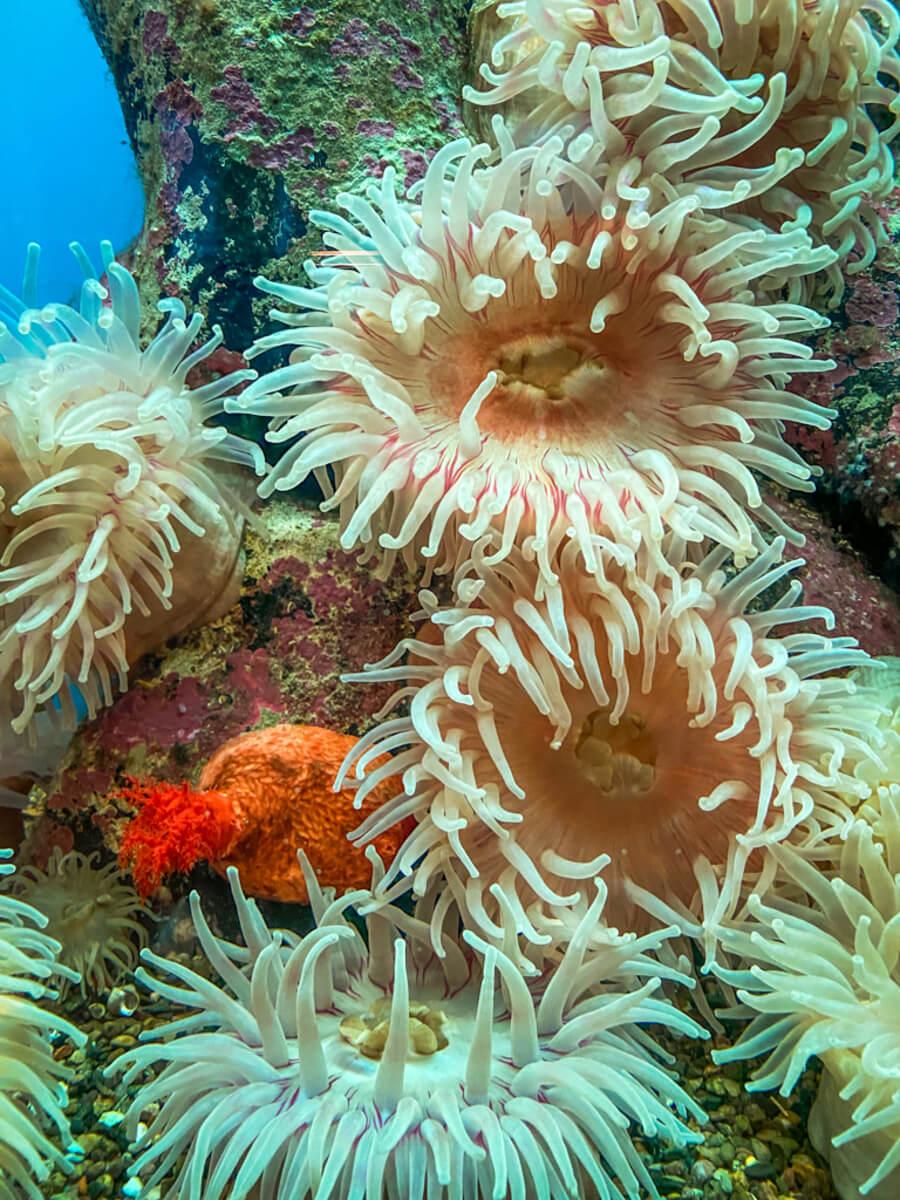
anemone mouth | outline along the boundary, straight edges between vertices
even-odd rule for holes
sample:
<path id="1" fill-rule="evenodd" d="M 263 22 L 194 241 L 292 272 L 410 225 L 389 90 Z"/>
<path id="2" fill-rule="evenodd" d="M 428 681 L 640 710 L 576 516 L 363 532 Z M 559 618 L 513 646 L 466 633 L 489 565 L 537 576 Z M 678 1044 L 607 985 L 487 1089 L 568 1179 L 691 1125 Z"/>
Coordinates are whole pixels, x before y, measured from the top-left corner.
<path id="1" fill-rule="evenodd" d="M 655 765 L 659 749 L 644 713 L 639 710 L 628 710 L 618 723 L 612 724 L 608 711 L 593 709 L 582 721 L 573 750 L 573 754 L 588 784 L 604 799 L 626 802 L 648 792 L 656 781 Z"/>
<path id="2" fill-rule="evenodd" d="M 581 259 L 560 266 L 552 299 L 538 294 L 531 264 L 523 265 L 509 278 L 505 291 L 482 310 L 456 322 L 451 329 L 437 322 L 428 339 L 422 360 L 405 368 L 404 383 L 415 388 L 418 416 L 427 434 L 445 435 L 448 421 L 464 442 L 467 418 L 475 423 L 482 452 L 490 458 L 494 446 L 518 462 L 523 473 L 535 470 L 539 461 L 529 456 L 551 446 L 605 472 L 633 469 L 633 456 L 644 448 L 660 449 L 678 463 L 692 407 L 706 403 L 705 441 L 721 445 L 737 440 L 729 405 L 751 385 L 748 379 L 734 378 L 727 390 L 713 377 L 701 379 L 695 355 L 698 346 L 713 336 L 674 318 L 668 281 L 684 267 L 670 258 L 649 259 L 620 245 L 601 266 L 584 261 L 592 241 L 621 235 L 612 223 L 568 221 L 546 236 L 549 249 L 577 242 Z M 714 333 L 723 340 L 739 335 L 722 321 Z M 709 280 L 697 282 L 697 311 L 703 311 L 703 291 Z M 385 370 L 397 372 L 397 364 L 384 363 Z"/>
<path id="3" fill-rule="evenodd" d="M 365 1058 L 379 1060 L 383 1057 L 391 1032 L 391 997 L 385 996 L 377 999 L 363 1012 L 346 1016 L 339 1022 L 340 1037 L 352 1046 Z M 447 1017 L 441 1009 L 421 1002 L 411 1002 L 408 1007 L 407 1024 L 407 1052 L 414 1062 L 416 1057 L 427 1058 L 448 1048 L 450 1044 L 446 1031 Z"/>
<path id="4" fill-rule="evenodd" d="M 610 889 L 609 910 L 612 921 L 629 928 L 638 920 L 626 898 L 626 882 L 689 905 L 697 886 L 693 863 L 702 856 L 714 863 L 725 863 L 732 839 L 753 827 L 762 781 L 759 761 L 750 752 L 759 734 L 754 724 L 724 741 L 716 737 L 727 731 L 733 715 L 730 706 L 721 705 L 712 719 L 699 721 L 687 674 L 662 654 L 653 676 L 652 695 L 641 692 L 642 663 L 634 661 L 624 669 L 628 702 L 620 714 L 613 703 L 602 705 L 584 689 L 563 686 L 561 696 L 571 715 L 571 726 L 559 742 L 551 724 L 536 709 L 523 710 L 516 683 L 502 675 L 483 686 L 483 697 L 491 704 L 497 733 L 512 775 L 524 797 L 511 803 L 522 820 L 515 828 L 516 843 L 537 863 L 548 845 L 571 867 L 571 878 L 543 866 L 544 876 L 557 891 L 566 893 L 584 865 L 607 853 L 612 861 L 604 876 Z M 503 874 L 503 860 L 489 831 L 476 826 L 464 843 L 482 871 L 494 879 Z M 728 799 L 710 811 L 706 806 L 711 795 Z"/>
<path id="5" fill-rule="evenodd" d="M 496 367 L 502 384 L 511 390 L 518 388 L 527 396 L 534 394 L 543 395 L 552 401 L 565 398 L 572 375 L 585 364 L 583 349 L 564 337 L 551 335 L 543 339 L 533 337 L 519 340 L 505 346 L 499 352 Z"/>
<path id="6" fill-rule="evenodd" d="M 477 420 L 480 433 L 503 446 L 539 447 L 547 443 L 569 452 L 614 454 L 616 429 L 622 425 L 621 398 L 628 378 L 627 357 L 619 338 L 590 333 L 582 317 L 583 330 L 564 315 L 548 313 L 525 334 L 501 328 L 514 325 L 513 312 L 502 323 L 500 332 L 476 334 L 475 338 L 454 338 L 449 346 L 442 348 L 430 374 L 440 405 L 454 421 L 459 419 L 476 387 L 492 372 L 497 380 L 478 408 Z"/>

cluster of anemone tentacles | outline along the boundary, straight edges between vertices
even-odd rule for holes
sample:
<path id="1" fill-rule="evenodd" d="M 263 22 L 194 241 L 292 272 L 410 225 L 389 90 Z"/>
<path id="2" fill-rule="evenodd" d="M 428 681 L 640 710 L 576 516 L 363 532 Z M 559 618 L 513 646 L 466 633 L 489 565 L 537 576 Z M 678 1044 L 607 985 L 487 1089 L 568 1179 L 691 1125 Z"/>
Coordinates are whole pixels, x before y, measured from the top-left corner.
<path id="1" fill-rule="evenodd" d="M 261 278 L 281 328 L 259 339 L 248 356 L 288 349 L 290 361 L 263 374 L 225 407 L 270 417 L 269 440 L 285 448 L 259 491 L 290 490 L 312 473 L 339 517 L 344 548 L 358 548 L 383 577 L 398 558 L 423 575 L 419 632 L 359 678 L 399 685 L 378 724 L 354 749 L 335 785 L 357 784 L 359 804 L 394 779 L 394 797 L 371 811 L 354 836 L 361 846 L 413 816 L 415 825 L 386 871 L 373 852 L 373 888 L 333 900 L 308 880 L 319 929 L 301 941 L 268 930 L 233 881 L 246 946 L 213 939 L 194 905 L 204 949 L 223 986 L 148 956 L 186 987 L 147 983 L 198 1010 L 120 1062 L 131 1074 L 160 1061 L 164 1070 L 136 1103 L 166 1102 L 142 1141 L 142 1162 L 159 1181 L 184 1158 L 172 1191 L 190 1197 L 243 1196 L 541 1198 L 657 1194 L 631 1149 L 628 1122 L 684 1145 L 698 1119 L 640 1026 L 658 981 L 692 983 L 689 950 L 740 987 L 738 1015 L 771 1010 L 763 974 L 734 962 L 762 943 L 746 926 L 781 909 L 815 925 L 813 875 L 846 851 L 886 905 L 887 886 L 873 861 L 891 805 L 873 803 L 895 773 L 879 695 L 853 639 L 808 631 L 831 612 L 802 604 L 783 546 L 799 538 L 766 501 L 770 486 L 812 491 L 814 474 L 782 437 L 786 420 L 827 428 L 833 414 L 789 390 L 797 373 L 829 370 L 803 340 L 828 322 L 819 310 L 839 299 L 843 274 L 869 264 L 883 235 L 873 204 L 891 183 L 889 143 L 899 124 L 897 14 L 878 1 L 516 0 L 477 10 L 473 24 L 488 90 L 466 92 L 476 111 L 494 107 L 488 142 L 455 141 L 437 150 L 422 182 L 400 197 L 391 169 L 364 194 L 338 197 L 348 216 L 314 212 L 331 255 L 307 268 L 311 286 Z M 842 1185 L 848 1197 L 872 1192 L 897 1164 L 874 1148 Z M 857 1145 L 894 1116 L 890 1100 L 866 1098 L 847 1118 Z M 777 1048 L 783 1022 L 750 1033 L 737 1054 Z M 889 924 L 858 952 L 897 958 L 895 925 Z M 355 906 L 368 919 L 368 952 L 341 915 Z M 688 1032 L 669 1001 L 657 1001 L 652 1020 Z M 784 1080 L 831 1034 L 797 1047 Z M 411 892 L 414 916 L 395 905 Z"/>
<path id="2" fill-rule="evenodd" d="M 41 1200 L 41 1184 L 49 1178 L 51 1168 L 68 1172 L 70 1165 L 58 1147 L 58 1139 L 69 1140 L 69 1126 L 64 1112 L 65 1098 L 62 1085 L 72 1072 L 54 1057 L 52 1038 L 65 1037 L 83 1045 L 86 1036 L 38 1003 L 42 998 L 55 996 L 51 983 L 55 976 L 63 981 L 77 980 L 77 974 L 57 961 L 61 944 L 42 931 L 47 919 L 31 905 L 8 896 L 0 896 L 0 1200 L 13 1200 L 23 1194 L 30 1200 Z M 0 876 L 11 874 L 14 868 L 5 861 L 12 852 L 0 850 Z"/>
<path id="3" fill-rule="evenodd" d="M 27 714 L 71 680 L 87 687 L 101 642 L 120 673 L 128 663 L 122 615 L 153 578 L 157 600 L 173 589 L 171 527 L 207 496 L 183 442 L 158 480 L 157 423 L 173 419 L 212 456 L 247 462 L 251 452 L 202 425 L 219 407 L 271 417 L 269 440 L 286 448 L 259 490 L 291 489 L 313 473 L 340 520 L 342 540 L 386 575 L 398 557 L 423 575 L 420 631 L 360 678 L 399 684 L 380 723 L 356 746 L 336 785 L 357 784 L 359 804 L 392 778 L 395 792 L 356 831 L 360 846 L 413 817 L 415 825 L 386 871 L 370 846 L 373 886 L 335 899 L 305 875 L 318 928 L 302 940 L 268 928 L 231 878 L 245 945 L 214 938 L 193 901 L 202 947 L 221 984 L 144 951 L 144 958 L 183 986 L 142 973 L 149 986 L 193 1011 L 117 1062 L 130 1077 L 164 1064 L 136 1098 L 130 1121 L 158 1105 L 134 1166 L 177 1197 L 345 1200 L 550 1200 L 657 1196 L 628 1129 L 687 1145 L 700 1119 L 643 1023 L 698 1035 L 700 1027 L 654 993 L 663 983 L 692 985 L 689 950 L 740 990 L 731 1016 L 761 1013 L 734 1054 L 772 1053 L 759 1083 L 790 1086 L 809 1052 L 844 1074 L 819 1109 L 836 1115 L 835 1172 L 845 1197 L 877 1196 L 899 1166 L 879 1135 L 896 1121 L 897 1031 L 890 1023 L 897 982 L 895 735 L 853 639 L 807 631 L 830 612 L 802 604 L 783 545 L 800 539 L 766 500 L 767 487 L 812 490 L 814 473 L 782 437 L 788 420 L 826 429 L 833 414 L 789 390 L 796 374 L 828 370 L 803 340 L 828 322 L 819 310 L 839 299 L 843 275 L 870 263 L 883 235 L 873 203 L 891 184 L 890 140 L 900 124 L 897 14 L 883 0 L 512 0 L 475 13 L 487 89 L 466 92 L 476 111 L 493 109 L 489 141 L 441 146 L 420 185 L 399 197 L 391 169 L 364 194 L 338 197 L 348 216 L 314 212 L 331 255 L 307 268 L 311 285 L 259 280 L 286 307 L 248 355 L 288 348 L 291 358 L 229 399 L 227 379 L 190 393 L 185 377 L 207 348 L 184 358 L 195 330 L 178 310 L 142 356 L 134 295 L 108 260 L 112 311 L 96 281 L 87 283 L 81 312 L 21 310 L 15 344 L 31 365 L 0 378 L 0 429 L 30 430 L 43 455 L 63 457 L 5 510 L 25 523 L 4 550 L 1 602 L 20 606 L 0 645 L 0 669 L 17 672 Z M 118 504 L 136 493 L 151 553 L 110 513 L 85 525 L 83 454 L 113 454 L 105 495 Z M 79 535 L 56 591 L 46 588 L 58 529 L 34 514 L 74 487 L 64 523 Z M 803 973 L 820 945 L 822 1011 L 768 962 Z M 133 407 L 105 426 L 101 374 L 125 348 L 115 396 Z M 885 1056 L 846 1036 L 861 1004 Z M 166 505 L 140 498 L 148 467 Z M 367 946 L 343 913 L 354 908 L 367 919 Z M 70 403 L 72 376 L 98 403 Z M 804 954 L 781 947 L 788 927 Z"/>
<path id="4" fill-rule="evenodd" d="M 44 918 L 47 934 L 61 946 L 57 960 L 76 977 L 83 998 L 112 988 L 136 967 L 139 948 L 147 943 L 146 926 L 137 919 L 142 910 L 140 897 L 120 875 L 115 864 L 98 865 L 99 851 L 86 855 L 76 850 L 63 853 L 59 846 L 53 846 L 44 870 L 30 864 L 18 872 L 9 888 L 9 893 L 37 907 Z M 68 975 L 62 978 L 58 991 L 64 996 L 69 983 Z"/>

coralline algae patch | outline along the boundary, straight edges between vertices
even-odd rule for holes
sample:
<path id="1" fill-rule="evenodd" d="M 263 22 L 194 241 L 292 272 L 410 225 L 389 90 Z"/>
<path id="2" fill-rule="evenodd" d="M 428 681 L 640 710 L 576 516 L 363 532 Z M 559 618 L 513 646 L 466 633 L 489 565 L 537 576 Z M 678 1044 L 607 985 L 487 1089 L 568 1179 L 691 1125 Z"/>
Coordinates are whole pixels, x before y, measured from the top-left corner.
<path id="1" fill-rule="evenodd" d="M 429 0 L 411 0 L 366 14 L 354 0 L 301 5 L 289 0 L 159 0 L 135 23 L 132 7 L 100 2 L 110 35 L 109 49 L 148 194 L 148 216 L 139 264 L 149 293 L 190 294 L 223 323 L 229 345 L 247 344 L 252 296 L 248 282 L 255 273 L 288 254 L 294 275 L 311 250 L 320 247 L 318 235 L 307 238 L 309 210 L 339 190 L 356 188 L 389 162 L 409 184 L 423 173 L 429 146 L 460 131 L 454 98 L 458 94 L 464 18 Z M 200 264 L 219 263 L 212 275 Z"/>
<path id="2" fill-rule="evenodd" d="M 246 571 L 239 604 L 223 617 L 136 666 L 128 692 L 78 733 L 29 837 L 29 860 L 42 865 L 53 845 L 71 846 L 71 827 L 91 823 L 116 850 L 121 813 L 109 796 L 130 775 L 175 782 L 193 781 L 216 748 L 244 730 L 284 722 L 318 725 L 358 735 L 389 694 L 384 688 L 364 689 L 341 682 L 341 676 L 383 657 L 409 631 L 407 614 L 415 608 L 415 583 L 398 572 L 387 584 L 373 581 L 369 571 L 338 548 L 336 522 L 278 501 L 264 507 L 261 530 L 248 534 Z"/>
<path id="3" fill-rule="evenodd" d="M 900 645 L 900 606 L 892 589 L 874 574 L 867 561 L 808 504 L 795 498 L 789 502 L 776 498 L 772 502 L 776 511 L 807 539 L 804 547 L 786 547 L 786 558 L 803 558 L 807 567 L 797 576 L 804 585 L 804 603 L 829 607 L 836 615 L 836 624 L 842 630 L 852 630 L 861 647 L 873 656 L 894 655 Z M 809 623 L 797 627 L 821 633 L 821 623 Z"/>
<path id="4" fill-rule="evenodd" d="M 792 426 L 788 436 L 808 461 L 821 467 L 820 500 L 835 510 L 835 517 L 890 584 L 900 584 L 900 319 L 900 187 L 879 208 L 891 238 L 869 270 L 846 276 L 847 291 L 840 309 L 832 317 L 833 325 L 814 342 L 817 355 L 834 359 L 836 367 L 825 375 L 799 377 L 790 388 L 837 411 L 832 429 L 823 432 Z"/>

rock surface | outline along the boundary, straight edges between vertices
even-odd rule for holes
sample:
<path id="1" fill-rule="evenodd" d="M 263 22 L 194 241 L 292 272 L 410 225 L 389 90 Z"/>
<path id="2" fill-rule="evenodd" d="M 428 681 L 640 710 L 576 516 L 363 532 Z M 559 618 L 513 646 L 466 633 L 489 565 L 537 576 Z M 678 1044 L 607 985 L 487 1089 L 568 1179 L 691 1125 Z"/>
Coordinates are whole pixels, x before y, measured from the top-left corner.
<path id="1" fill-rule="evenodd" d="M 823 472 L 814 502 L 817 509 L 868 559 L 873 570 L 896 591 L 900 588 L 900 187 L 878 207 L 890 237 L 870 269 L 846 276 L 846 293 L 830 327 L 814 343 L 818 356 L 834 360 L 837 366 L 825 375 L 799 375 L 790 388 L 837 411 L 832 429 L 820 432 L 791 425 L 788 435 L 807 460 L 819 466 Z"/>
<path id="2" fill-rule="evenodd" d="M 390 693 L 390 688 L 343 683 L 341 677 L 385 656 L 411 628 L 408 615 L 416 609 L 416 581 L 398 571 L 386 584 L 373 580 L 369 570 L 339 548 L 336 522 L 290 502 L 272 502 L 262 509 L 259 529 L 247 535 L 246 568 L 239 602 L 224 616 L 141 661 L 133 670 L 130 687 L 112 706 L 78 732 L 32 822 L 23 857 L 43 864 L 52 846 L 91 845 L 99 838 L 116 851 L 124 809 L 109 799 L 126 775 L 194 782 L 207 759 L 223 743 L 244 730 L 282 722 L 310 723 L 353 734 L 360 734 Z"/>
<path id="3" fill-rule="evenodd" d="M 304 5 L 294 0 L 80 0 L 112 71 L 147 198 L 147 211 L 134 266 L 148 312 L 160 294 L 189 300 L 221 325 L 231 352 L 243 351 L 254 339 L 268 308 L 251 282 L 259 272 L 303 283 L 302 262 L 322 245 L 309 211 L 319 208 L 335 209 L 339 192 L 359 188 L 390 163 L 403 184 L 421 177 L 428 158 L 441 142 L 462 132 L 457 113 L 465 55 L 465 5 L 462 0 L 322 0 Z M 230 365 L 228 352 L 221 351 L 223 369 Z"/>

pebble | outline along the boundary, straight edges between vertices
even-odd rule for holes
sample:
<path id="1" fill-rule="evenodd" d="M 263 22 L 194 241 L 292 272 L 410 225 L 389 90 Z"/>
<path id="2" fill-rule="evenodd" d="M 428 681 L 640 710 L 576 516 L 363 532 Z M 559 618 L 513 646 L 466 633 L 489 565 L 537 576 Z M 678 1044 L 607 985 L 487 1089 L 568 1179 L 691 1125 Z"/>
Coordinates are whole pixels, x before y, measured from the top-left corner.
<path id="1" fill-rule="evenodd" d="M 712 1176 L 716 1169 L 713 1163 L 705 1158 L 700 1158 L 691 1166 L 690 1177 L 691 1181 L 698 1184 L 703 1184 Z"/>
<path id="2" fill-rule="evenodd" d="M 121 1123 L 125 1118 L 125 1114 L 115 1109 L 110 1109 L 102 1114 L 98 1120 L 98 1124 L 107 1129 L 113 1128 Z"/>
<path id="3" fill-rule="evenodd" d="M 721 1166 L 730 1166 L 734 1159 L 736 1154 L 736 1148 L 732 1140 L 724 1139 L 720 1145 L 718 1155 Z"/>
<path id="4" fill-rule="evenodd" d="M 763 1162 L 770 1162 L 772 1158 L 771 1150 L 768 1145 L 757 1137 L 751 1137 L 750 1142 L 751 1148 L 753 1153 L 757 1159 Z"/>
<path id="5" fill-rule="evenodd" d="M 106 1007 L 108 1012 L 113 1015 L 129 1017 L 137 1010 L 140 1002 L 140 997 L 135 987 L 129 984 L 123 987 L 116 987 L 111 990 L 107 999 Z"/>
<path id="6" fill-rule="evenodd" d="M 775 1177 L 777 1173 L 775 1168 L 771 1162 L 766 1162 L 756 1161 L 746 1163 L 744 1167 L 744 1172 L 747 1178 L 756 1180 L 771 1179 Z"/>
<path id="7" fill-rule="evenodd" d="M 734 1189 L 733 1183 L 730 1174 L 722 1168 L 717 1168 L 713 1174 L 713 1178 L 718 1185 L 722 1194 L 730 1196 Z"/>

